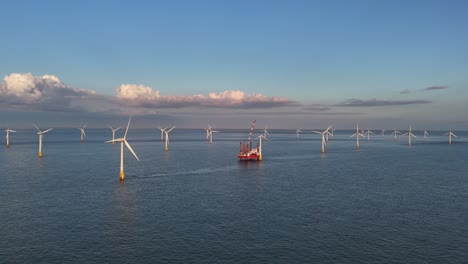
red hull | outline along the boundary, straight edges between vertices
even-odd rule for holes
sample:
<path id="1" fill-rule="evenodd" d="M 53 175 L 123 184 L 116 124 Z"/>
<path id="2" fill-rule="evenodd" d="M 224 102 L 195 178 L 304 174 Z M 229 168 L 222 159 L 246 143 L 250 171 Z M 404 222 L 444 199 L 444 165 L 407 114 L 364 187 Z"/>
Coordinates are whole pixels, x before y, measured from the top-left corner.
<path id="1" fill-rule="evenodd" d="M 239 153 L 238 156 L 239 160 L 258 160 L 258 156 L 259 157 L 257 154 L 253 154 Z"/>

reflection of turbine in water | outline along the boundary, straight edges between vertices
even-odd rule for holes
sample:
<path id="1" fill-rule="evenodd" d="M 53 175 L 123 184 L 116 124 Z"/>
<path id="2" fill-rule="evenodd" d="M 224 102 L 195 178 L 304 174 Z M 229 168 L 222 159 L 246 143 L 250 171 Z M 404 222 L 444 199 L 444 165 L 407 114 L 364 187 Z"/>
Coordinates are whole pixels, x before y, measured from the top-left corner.
<path id="1" fill-rule="evenodd" d="M 348 138 L 351 138 L 355 136 L 356 136 L 356 148 L 359 149 L 360 147 L 359 141 L 359 137 L 364 137 L 364 135 L 363 134 L 359 132 L 358 124 L 357 123 L 356 129 L 356 133 L 355 133 Z"/>
<path id="2" fill-rule="evenodd" d="M 10 147 L 9 140 L 9 133 L 11 132 L 15 133 L 13 132 L 17 132 L 8 128 L 4 131 L 6 131 L 6 147 L 8 148 Z"/>
<path id="3" fill-rule="evenodd" d="M 39 137 L 39 146 L 38 157 L 42 157 L 42 144 L 43 134 L 47 133 L 48 132 L 54 128 L 47 129 L 49 130 L 42 131 L 35 125 L 33 123 L 33 125 L 38 131 L 38 133 L 37 133 Z"/>
<path id="4" fill-rule="evenodd" d="M 313 132 L 321 135 L 322 141 L 321 139 L 322 143 L 321 152 L 324 153 L 325 153 L 325 145 L 326 141 L 325 136 L 328 132 L 329 134 L 329 129 L 333 126 L 329 126 L 326 130 L 322 132 L 316 131 L 311 131 Z"/>
<path id="5" fill-rule="evenodd" d="M 139 159 L 136 154 L 133 150 L 129 143 L 127 142 L 126 137 L 129 127 L 131 121 L 131 117 L 130 116 L 129 120 L 124 136 L 121 138 L 111 140 L 104 142 L 106 143 L 110 143 L 119 142 L 121 143 L 120 164 L 120 180 L 123 181 L 125 177 L 124 172 L 123 158 L 124 144 L 128 149 L 134 155 L 137 160 L 139 160 Z"/>
<path id="6" fill-rule="evenodd" d="M 112 127 L 108 125 L 109 129 L 110 128 L 112 132 L 112 138 L 113 142 L 112 140 L 112 145 L 116 144 L 115 143 L 115 132 L 120 129 L 122 128 L 120 127 L 114 129 L 113 127 Z"/>
<path id="7" fill-rule="evenodd" d="M 457 137 L 454 133 L 453 134 L 451 128 L 449 132 L 444 134 L 444 135 L 448 135 L 449 137 L 449 144 L 452 144 L 452 136 Z"/>

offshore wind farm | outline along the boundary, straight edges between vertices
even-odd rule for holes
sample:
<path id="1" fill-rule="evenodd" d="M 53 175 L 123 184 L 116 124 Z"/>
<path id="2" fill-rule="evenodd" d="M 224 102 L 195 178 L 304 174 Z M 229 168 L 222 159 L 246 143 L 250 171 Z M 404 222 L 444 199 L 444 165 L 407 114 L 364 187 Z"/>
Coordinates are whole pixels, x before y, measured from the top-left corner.
<path id="1" fill-rule="evenodd" d="M 3 1 L 2 5 L 0 60 L 0 173 L 0 263 L 421 263 L 468 263 L 468 162 L 468 77 L 468 2 L 463 0 L 429 1 L 205 1 Z"/>

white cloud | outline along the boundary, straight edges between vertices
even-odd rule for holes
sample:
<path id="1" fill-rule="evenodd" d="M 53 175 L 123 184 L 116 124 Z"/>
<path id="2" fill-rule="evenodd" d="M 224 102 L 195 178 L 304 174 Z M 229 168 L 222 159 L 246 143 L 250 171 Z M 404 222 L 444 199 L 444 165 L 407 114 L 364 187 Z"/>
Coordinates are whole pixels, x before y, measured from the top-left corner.
<path id="1" fill-rule="evenodd" d="M 73 101 L 85 97 L 95 95 L 95 92 L 91 91 L 76 89 L 64 85 L 59 78 L 53 75 L 34 76 L 30 73 L 13 73 L 3 78 L 3 83 L 0 83 L 0 104 L 8 106 L 12 108 L 32 110 L 57 111 L 73 111 L 80 110 L 80 107 L 73 104 Z"/>
<path id="2" fill-rule="evenodd" d="M 168 108 L 178 108 L 194 106 L 228 108 L 265 108 L 296 105 L 298 104 L 284 97 L 268 97 L 264 95 L 255 93 L 249 94 L 239 90 L 226 90 L 222 92 L 211 92 L 206 95 L 199 94 L 188 96 L 162 96 L 158 90 L 154 90 L 148 86 L 133 84 L 123 84 L 117 88 L 117 97 L 121 102 L 131 106 Z"/>

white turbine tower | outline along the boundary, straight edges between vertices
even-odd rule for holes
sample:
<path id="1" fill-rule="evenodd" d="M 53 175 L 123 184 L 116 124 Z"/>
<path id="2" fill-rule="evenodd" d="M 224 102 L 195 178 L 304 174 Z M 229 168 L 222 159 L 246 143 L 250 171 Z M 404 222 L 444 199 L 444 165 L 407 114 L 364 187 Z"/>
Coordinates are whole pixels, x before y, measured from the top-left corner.
<path id="1" fill-rule="evenodd" d="M 297 138 L 299 138 L 299 133 L 302 133 L 303 131 L 299 129 L 297 129 L 296 132 Z"/>
<path id="2" fill-rule="evenodd" d="M 54 128 L 47 129 L 49 130 L 41 131 L 34 123 L 33 125 L 38 131 L 38 133 L 37 133 L 39 137 L 39 146 L 38 157 L 42 157 L 42 144 L 43 134 L 47 133 L 48 132 Z"/>
<path id="3" fill-rule="evenodd" d="M 86 135 L 84 128 L 85 129 L 87 125 L 86 123 L 82 128 L 78 128 L 80 131 L 81 137 L 80 135 L 81 141 L 82 144 L 84 142 L 84 138 Z"/>
<path id="4" fill-rule="evenodd" d="M 165 136 L 165 151 L 168 151 L 169 136 L 169 132 L 171 132 L 175 127 L 175 126 L 170 129 L 166 131 L 167 130 L 164 130 Z"/>
<path id="5" fill-rule="evenodd" d="M 385 135 L 385 131 L 387 131 L 383 129 L 381 130 L 382 136 L 383 138 Z"/>
<path id="6" fill-rule="evenodd" d="M 457 137 L 454 133 L 453 134 L 451 128 L 449 132 L 444 134 L 444 135 L 448 135 L 449 137 L 449 144 L 452 144 L 452 136 Z"/>
<path id="7" fill-rule="evenodd" d="M 423 136 L 424 138 L 425 141 L 429 135 L 429 134 L 425 129 L 424 134 Z"/>
<path id="8" fill-rule="evenodd" d="M 8 128 L 4 131 L 6 131 L 6 147 L 8 148 L 10 147 L 9 140 L 9 133 L 11 132 L 15 133 L 13 132 L 17 132 Z"/>
<path id="9" fill-rule="evenodd" d="M 394 132 L 391 134 L 394 135 L 394 141 L 397 141 L 397 134 L 402 133 L 394 128 Z"/>
<path id="10" fill-rule="evenodd" d="M 258 139 L 259 141 L 258 156 L 258 160 L 260 160 L 260 162 L 263 158 L 262 157 L 262 138 L 268 141 L 271 141 L 263 135 L 262 134 L 260 135 L 255 139 Z"/>
<path id="11" fill-rule="evenodd" d="M 213 133 L 217 133 L 220 131 L 215 131 L 210 128 L 212 127 L 209 127 L 209 131 L 207 136 L 209 137 L 209 143 L 211 144 L 213 143 L 212 139 L 213 135 Z"/>
<path id="12" fill-rule="evenodd" d="M 352 138 L 352 137 L 356 136 L 356 148 L 359 149 L 360 147 L 359 141 L 359 137 L 364 137 L 364 135 L 363 134 L 359 132 L 358 123 L 356 126 L 356 133 L 355 133 L 348 138 Z"/>
<path id="13" fill-rule="evenodd" d="M 138 157 L 130 145 L 127 141 L 126 138 L 131 120 L 131 116 L 129 119 L 129 120 L 124 136 L 121 138 L 119 138 L 107 141 L 104 143 L 109 143 L 120 142 L 121 144 L 121 146 L 120 151 L 121 149 L 120 158 L 120 180 L 123 181 L 125 177 L 124 170 L 123 155 L 124 157 L 124 144 L 128 149 L 135 157 L 138 161 L 139 159 Z"/>
<path id="14" fill-rule="evenodd" d="M 410 125 L 409 131 L 407 133 L 403 134 L 403 136 L 406 135 L 408 135 L 408 146 L 412 146 L 411 137 L 417 138 L 416 137 L 413 133 L 412 135 L 412 130 Z"/>
<path id="15" fill-rule="evenodd" d="M 367 140 L 370 141 L 370 134 L 374 134 L 372 131 L 368 130 L 363 134 L 366 136 L 367 136 Z"/>
<path id="16" fill-rule="evenodd" d="M 328 132 L 329 134 L 329 129 L 333 126 L 329 126 L 326 130 L 322 132 L 316 131 L 311 131 L 313 132 L 321 135 L 322 141 L 322 145 L 321 152 L 324 153 L 325 151 L 325 142 L 326 144 L 325 136 Z"/>
<path id="17" fill-rule="evenodd" d="M 109 129 L 110 128 L 112 132 L 112 138 L 113 142 L 112 140 L 112 145 L 116 144 L 115 143 L 115 132 L 120 129 L 122 128 L 120 127 L 114 129 L 113 127 L 112 127 L 108 125 Z"/>
<path id="18" fill-rule="evenodd" d="M 166 128 L 157 127 L 159 128 L 161 132 L 160 141 L 163 141 L 164 136 L 164 132 Z"/>

